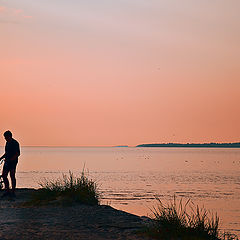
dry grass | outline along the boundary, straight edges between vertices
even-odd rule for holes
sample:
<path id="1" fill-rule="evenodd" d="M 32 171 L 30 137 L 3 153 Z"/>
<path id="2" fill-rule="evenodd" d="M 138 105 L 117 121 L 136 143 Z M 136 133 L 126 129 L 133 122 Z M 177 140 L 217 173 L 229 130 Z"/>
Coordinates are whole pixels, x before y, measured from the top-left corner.
<path id="1" fill-rule="evenodd" d="M 40 205 L 53 204 L 60 205 L 58 204 L 65 205 L 70 205 L 76 203 L 86 204 L 91 205 L 98 205 L 100 201 L 100 194 L 96 182 L 88 178 L 83 170 L 79 177 L 73 175 L 73 173 L 69 170 L 69 175 L 63 174 L 62 178 L 56 180 L 52 180 L 46 179 L 40 183 L 39 182 L 40 188 L 32 195 L 32 199 L 26 204 L 29 205 Z"/>
<path id="2" fill-rule="evenodd" d="M 177 201 L 175 195 L 170 203 L 165 204 L 158 198 L 155 199 L 158 201 L 157 207 L 154 207 L 152 211 L 152 224 L 149 225 L 146 230 L 146 233 L 152 237 L 158 239 L 165 239 L 198 240 L 235 240 L 239 239 L 234 235 L 229 233 L 220 234 L 219 229 L 219 217 L 215 214 L 211 213 L 204 208 L 199 208 L 199 206 L 195 206 L 194 203 L 188 200 L 183 204 L 183 200 Z"/>

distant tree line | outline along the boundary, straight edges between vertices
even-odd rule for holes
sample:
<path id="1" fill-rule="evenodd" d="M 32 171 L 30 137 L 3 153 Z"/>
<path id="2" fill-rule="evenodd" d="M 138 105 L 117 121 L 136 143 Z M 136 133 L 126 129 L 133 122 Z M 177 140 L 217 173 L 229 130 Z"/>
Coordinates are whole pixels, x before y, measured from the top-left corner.
<path id="1" fill-rule="evenodd" d="M 135 146 L 137 147 L 184 147 L 201 148 L 240 148 L 240 142 L 236 142 L 238 143 L 188 143 L 184 144 L 178 143 L 164 143 L 142 144 Z"/>

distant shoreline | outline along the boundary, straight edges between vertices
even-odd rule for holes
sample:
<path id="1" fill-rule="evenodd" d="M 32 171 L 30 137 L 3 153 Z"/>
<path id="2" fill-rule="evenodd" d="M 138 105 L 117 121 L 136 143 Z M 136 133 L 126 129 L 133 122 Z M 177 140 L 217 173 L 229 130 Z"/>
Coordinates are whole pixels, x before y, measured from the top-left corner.
<path id="1" fill-rule="evenodd" d="M 135 146 L 138 147 L 174 147 L 179 148 L 177 147 L 182 147 L 187 148 L 185 147 L 192 148 L 240 148 L 240 142 L 236 143 L 201 143 L 203 144 L 197 143 L 189 143 L 185 144 L 177 143 L 164 143 L 158 144 L 160 143 L 148 144 L 142 144 Z"/>

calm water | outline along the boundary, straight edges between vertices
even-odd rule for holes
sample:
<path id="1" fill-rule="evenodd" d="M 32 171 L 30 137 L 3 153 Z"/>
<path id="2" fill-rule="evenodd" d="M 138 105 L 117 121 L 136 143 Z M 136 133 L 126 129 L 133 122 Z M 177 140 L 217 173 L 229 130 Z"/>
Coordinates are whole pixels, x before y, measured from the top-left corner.
<path id="1" fill-rule="evenodd" d="M 158 196 L 163 200 L 169 200 L 175 194 L 180 197 L 191 198 L 195 203 L 217 212 L 220 216 L 222 228 L 236 233 L 240 236 L 240 149 L 228 149 L 172 148 L 106 148 L 34 147 L 23 147 L 21 157 L 19 161 L 17 177 L 18 177 L 18 187 L 38 187 L 38 182 L 45 177 L 53 179 L 58 177 L 70 170 L 74 172 L 81 172 L 84 166 L 89 171 L 89 175 L 98 182 L 103 193 L 103 203 L 107 203 L 119 209 L 140 215 L 148 215 L 151 213 L 150 209 L 157 203 L 153 196 Z M 1 154 L 4 148 L 0 148 Z"/>

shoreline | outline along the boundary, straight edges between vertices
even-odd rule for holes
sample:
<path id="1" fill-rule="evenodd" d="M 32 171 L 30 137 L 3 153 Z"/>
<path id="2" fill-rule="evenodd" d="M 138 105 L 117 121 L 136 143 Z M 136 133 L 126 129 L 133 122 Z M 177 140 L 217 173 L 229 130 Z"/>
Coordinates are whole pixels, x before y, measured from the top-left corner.
<path id="1" fill-rule="evenodd" d="M 64 207 L 52 205 L 28 207 L 21 205 L 25 202 L 29 200 L 31 195 L 37 189 L 25 188 L 16 189 L 16 200 L 0 199 L 0 224 L 1 228 L 0 235 L 0 240 L 9 240 L 20 239 L 24 240 L 31 239 L 50 239 L 54 240 L 69 239 L 104 239 L 108 240 L 112 239 L 121 240 L 127 239 L 132 240 L 148 240 L 150 238 L 137 234 L 137 231 L 141 230 L 150 220 L 146 217 L 142 217 L 119 210 L 107 205 L 103 205 L 91 206 L 78 204 Z"/>
<path id="2" fill-rule="evenodd" d="M 238 142 L 234 143 L 159 143 L 141 144 L 136 146 L 136 148 L 157 148 L 231 148 L 229 149 L 236 148 L 240 148 L 240 143 Z"/>

